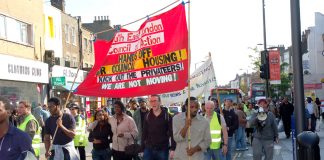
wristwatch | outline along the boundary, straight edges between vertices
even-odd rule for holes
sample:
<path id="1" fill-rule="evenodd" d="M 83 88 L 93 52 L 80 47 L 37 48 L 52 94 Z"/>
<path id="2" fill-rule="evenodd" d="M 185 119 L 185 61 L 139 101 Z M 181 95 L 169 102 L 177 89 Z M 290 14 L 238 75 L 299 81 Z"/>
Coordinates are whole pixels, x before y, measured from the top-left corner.
<path id="1" fill-rule="evenodd" d="M 227 146 L 227 144 L 223 144 L 223 146 Z"/>

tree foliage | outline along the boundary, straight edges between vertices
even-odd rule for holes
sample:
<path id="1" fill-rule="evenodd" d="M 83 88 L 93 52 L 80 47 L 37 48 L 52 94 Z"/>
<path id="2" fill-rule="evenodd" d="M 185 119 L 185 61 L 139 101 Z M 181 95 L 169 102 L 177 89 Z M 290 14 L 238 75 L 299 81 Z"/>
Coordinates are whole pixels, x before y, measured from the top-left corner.
<path id="1" fill-rule="evenodd" d="M 249 54 L 249 57 L 251 60 L 252 69 L 255 71 L 259 71 L 260 70 L 261 62 L 260 51 L 259 51 L 257 46 L 256 46 L 253 48 L 249 47 L 249 50 L 250 48 L 253 52 Z"/>

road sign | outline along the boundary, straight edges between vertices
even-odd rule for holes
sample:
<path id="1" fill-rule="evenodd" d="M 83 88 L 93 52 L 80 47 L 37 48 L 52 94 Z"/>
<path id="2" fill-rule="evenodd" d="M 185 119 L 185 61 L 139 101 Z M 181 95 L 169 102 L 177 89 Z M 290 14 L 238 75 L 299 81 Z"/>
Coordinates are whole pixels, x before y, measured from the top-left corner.
<path id="1" fill-rule="evenodd" d="M 53 77 L 52 76 L 51 81 L 52 86 L 65 86 L 66 85 L 65 78 L 66 77 Z"/>

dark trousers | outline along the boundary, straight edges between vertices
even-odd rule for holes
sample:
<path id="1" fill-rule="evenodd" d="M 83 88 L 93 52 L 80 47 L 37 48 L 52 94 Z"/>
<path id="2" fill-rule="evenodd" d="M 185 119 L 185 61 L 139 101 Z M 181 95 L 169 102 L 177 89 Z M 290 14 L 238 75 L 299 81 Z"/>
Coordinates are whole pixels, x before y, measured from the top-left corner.
<path id="1" fill-rule="evenodd" d="M 74 147 L 77 148 L 75 149 L 79 151 L 80 159 L 81 160 L 86 160 L 85 147 L 83 146 L 78 146 Z"/>
<path id="2" fill-rule="evenodd" d="M 41 134 L 42 142 L 44 142 L 45 128 L 46 127 L 42 127 Z"/>
<path id="3" fill-rule="evenodd" d="M 248 139 L 251 135 L 251 142 L 248 142 L 252 145 L 253 140 L 253 136 L 254 128 L 247 128 L 245 129 L 246 133 L 246 137 L 247 135 Z"/>
<path id="4" fill-rule="evenodd" d="M 311 131 L 314 132 L 315 132 L 316 124 L 316 118 L 315 114 L 311 114 Z"/>
<path id="5" fill-rule="evenodd" d="M 169 158 L 169 151 L 168 149 L 160 150 L 153 149 L 149 148 L 145 148 L 144 151 L 144 160 L 168 160 Z"/>
<path id="6" fill-rule="evenodd" d="M 113 160 L 132 160 L 132 157 L 128 155 L 124 152 L 120 151 L 112 150 L 112 152 Z"/>
<path id="7" fill-rule="evenodd" d="M 291 121 L 290 117 L 283 117 L 282 119 L 285 133 L 287 137 L 290 137 L 291 127 Z"/>
<path id="8" fill-rule="evenodd" d="M 64 148 L 62 148 L 64 156 L 64 159 L 62 160 L 70 160 L 70 155 L 68 150 Z M 54 160 L 55 152 L 54 150 L 51 150 L 51 157 L 50 155 L 49 160 Z"/>
<path id="9" fill-rule="evenodd" d="M 95 160 L 111 160 L 111 150 L 108 148 L 106 149 L 99 150 L 93 149 L 91 153 L 92 153 L 92 159 Z"/>

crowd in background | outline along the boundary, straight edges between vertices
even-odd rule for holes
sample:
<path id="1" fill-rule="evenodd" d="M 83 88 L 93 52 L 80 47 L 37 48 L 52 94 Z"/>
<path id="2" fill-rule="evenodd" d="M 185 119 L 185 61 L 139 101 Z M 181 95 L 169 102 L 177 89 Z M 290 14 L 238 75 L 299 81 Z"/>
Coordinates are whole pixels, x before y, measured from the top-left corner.
<path id="1" fill-rule="evenodd" d="M 93 146 L 92 152 L 92 160 L 107 160 L 112 158 L 116 160 L 138 160 L 142 159 L 149 160 L 186 159 L 190 156 L 194 159 L 203 159 L 208 160 L 213 159 L 231 160 L 233 151 L 244 152 L 251 146 L 253 153 L 253 159 L 258 160 L 265 156 L 266 160 L 273 159 L 273 144 L 278 142 L 278 131 L 282 128 L 288 139 L 291 135 L 291 117 L 294 112 L 294 105 L 285 97 L 279 101 L 273 101 L 269 99 L 260 99 L 256 105 L 245 100 L 240 103 L 235 103 L 230 99 L 225 99 L 222 105 L 214 98 L 200 104 L 196 98 L 192 97 L 184 102 L 182 112 L 174 114 L 169 111 L 167 107 L 163 106 L 159 95 L 152 95 L 147 98 L 132 98 L 125 104 L 120 101 L 116 101 L 110 106 L 105 106 L 95 111 L 93 121 L 88 123 L 83 111 L 77 103 L 68 104 L 68 109 L 63 109 L 58 98 L 50 98 L 47 104 L 40 104 L 33 109 L 26 101 L 19 102 L 18 108 L 12 109 L 8 115 L 9 128 L 15 127 L 27 134 L 27 142 L 31 141 L 31 146 L 27 145 L 24 149 L 31 152 L 38 158 L 40 157 L 40 143 L 44 141 L 46 151 L 45 156 L 49 159 L 86 159 L 85 147 L 91 142 Z M 318 98 L 314 101 L 308 96 L 305 103 L 305 130 L 315 131 L 319 129 L 317 122 L 321 115 L 324 119 L 324 111 Z M 137 144 L 139 154 L 129 153 L 128 147 L 133 144 Z M 0 152 L 6 136 L 8 132 L 0 132 L 1 142 Z M 8 110 L 6 99 L 2 98 L 3 110 Z M 6 126 L 5 122 L 1 122 L 1 126 Z M 189 142 L 191 147 L 187 146 Z"/>

